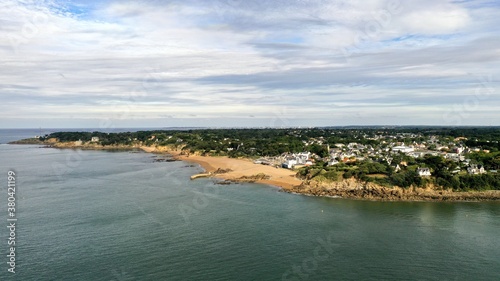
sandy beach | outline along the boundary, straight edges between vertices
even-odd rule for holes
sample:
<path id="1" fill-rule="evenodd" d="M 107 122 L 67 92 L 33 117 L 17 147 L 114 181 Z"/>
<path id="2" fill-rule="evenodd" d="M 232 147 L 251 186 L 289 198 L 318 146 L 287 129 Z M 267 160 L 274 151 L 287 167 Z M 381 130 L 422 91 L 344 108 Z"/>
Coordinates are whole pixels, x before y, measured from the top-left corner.
<path id="1" fill-rule="evenodd" d="M 166 153 L 172 154 L 176 159 L 201 165 L 206 172 L 214 172 L 219 169 L 230 170 L 229 172 L 215 175 L 215 177 L 227 180 L 236 181 L 240 181 L 242 177 L 247 177 L 262 174 L 269 176 L 269 179 L 259 179 L 254 182 L 276 186 L 286 189 L 290 189 L 301 184 L 302 180 L 295 178 L 295 172 L 287 169 L 273 167 L 259 164 L 254 164 L 250 159 L 238 159 L 226 157 L 201 156 L 197 155 L 181 155 L 180 151 L 170 150 L 166 150 L 165 148 L 145 147 L 140 148 L 147 152 Z"/>
<path id="2" fill-rule="evenodd" d="M 277 186 L 287 189 L 299 185 L 303 182 L 295 177 L 295 172 L 285 169 L 268 166 L 264 165 L 256 164 L 249 160 L 243 159 L 236 159 L 224 157 L 187 156 L 180 156 L 178 159 L 189 162 L 199 163 L 207 172 L 213 172 L 220 168 L 221 169 L 229 169 L 232 171 L 222 174 L 217 174 L 216 177 L 228 180 L 238 181 L 240 179 L 245 176 L 253 176 L 263 173 L 271 178 L 259 180 L 255 182 Z"/>

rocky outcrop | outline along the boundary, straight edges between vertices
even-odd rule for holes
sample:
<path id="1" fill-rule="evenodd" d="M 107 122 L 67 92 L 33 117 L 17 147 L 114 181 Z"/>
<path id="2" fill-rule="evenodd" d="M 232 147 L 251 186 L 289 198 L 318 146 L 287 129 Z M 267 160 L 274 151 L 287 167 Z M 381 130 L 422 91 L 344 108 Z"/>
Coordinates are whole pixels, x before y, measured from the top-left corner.
<path id="1" fill-rule="evenodd" d="M 8 144 L 34 144 L 38 145 L 41 144 L 45 144 L 45 143 L 41 141 L 37 138 L 28 138 L 30 139 L 25 139 L 14 141 L 9 142 Z"/>
<path id="2" fill-rule="evenodd" d="M 216 175 L 219 174 L 223 174 L 233 171 L 230 169 L 225 169 L 219 168 L 212 173 Z"/>
<path id="3" fill-rule="evenodd" d="M 61 142 L 49 143 L 45 142 L 49 147 L 58 148 L 83 149 L 81 150 L 129 150 L 138 149 L 141 147 L 137 145 L 102 145 L 97 143 L 93 143 L 89 142 L 80 144 L 75 144 L 75 142 Z"/>
<path id="4" fill-rule="evenodd" d="M 34 138 L 32 139 L 25 139 L 17 141 L 9 142 L 9 144 L 34 144 L 45 145 L 46 147 L 66 149 L 71 149 L 94 150 L 132 150 L 139 149 L 142 147 L 138 144 L 130 145 L 125 144 L 109 145 L 103 145 L 93 142 L 72 141 L 70 142 L 60 142 L 56 140 L 58 139 L 53 138 L 43 141 Z"/>
<path id="5" fill-rule="evenodd" d="M 259 173 L 259 174 L 248 176 L 243 176 L 237 179 L 236 180 L 236 181 L 243 182 L 255 182 L 259 180 L 266 180 L 270 179 L 270 176 L 263 173 Z"/>
<path id="6" fill-rule="evenodd" d="M 322 183 L 312 181 L 304 183 L 301 185 L 284 191 L 317 196 L 326 196 L 369 200 L 386 201 L 491 201 L 500 200 L 500 191 L 464 192 L 454 192 L 451 190 L 443 190 L 430 185 L 425 188 L 417 188 L 411 187 L 406 189 L 398 187 L 388 188 L 372 183 L 366 183 L 353 179 L 349 179 L 338 182 Z"/>

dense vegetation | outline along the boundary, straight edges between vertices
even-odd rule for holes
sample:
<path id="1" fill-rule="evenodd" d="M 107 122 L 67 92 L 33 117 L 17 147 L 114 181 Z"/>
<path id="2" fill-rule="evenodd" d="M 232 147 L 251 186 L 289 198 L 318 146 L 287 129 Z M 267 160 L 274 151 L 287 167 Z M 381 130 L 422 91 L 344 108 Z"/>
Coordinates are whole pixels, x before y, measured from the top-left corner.
<path id="1" fill-rule="evenodd" d="M 44 136 L 42 140 L 56 138 L 62 142 L 76 141 L 80 140 L 86 142 L 90 141 L 92 137 L 98 137 L 100 144 L 105 145 L 130 144 L 134 142 L 142 142 L 146 145 L 182 145 L 186 149 L 197 151 L 212 155 L 227 155 L 231 157 L 272 156 L 283 154 L 285 152 L 299 152 L 304 151 L 306 147 L 303 141 L 316 137 L 321 137 L 324 131 L 312 129 L 302 130 L 297 134 L 295 130 L 285 129 L 211 129 L 212 130 L 162 131 L 145 131 L 118 133 L 84 132 L 59 132 Z M 307 149 L 317 154 L 325 156 L 329 153 L 324 146 L 318 145 L 313 145 Z M 348 142 L 352 139 L 341 136 L 340 137 L 332 138 L 331 141 L 341 141 Z"/>

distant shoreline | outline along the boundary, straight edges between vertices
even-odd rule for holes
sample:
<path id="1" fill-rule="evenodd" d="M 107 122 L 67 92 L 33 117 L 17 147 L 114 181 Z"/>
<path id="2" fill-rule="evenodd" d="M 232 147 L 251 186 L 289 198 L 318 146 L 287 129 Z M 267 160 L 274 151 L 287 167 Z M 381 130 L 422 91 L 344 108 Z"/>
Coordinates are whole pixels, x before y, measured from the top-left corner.
<path id="1" fill-rule="evenodd" d="M 62 143 L 58 142 L 47 143 L 35 139 L 12 142 L 8 144 L 37 144 L 55 148 L 68 149 L 103 150 L 130 150 L 139 149 L 147 153 L 164 153 L 172 155 L 177 160 L 198 164 L 202 167 L 209 177 L 222 179 L 227 182 L 244 182 L 265 184 L 281 188 L 285 192 L 314 196 L 376 201 L 434 201 L 445 202 L 449 201 L 462 202 L 500 201 L 500 190 L 457 192 L 434 187 L 420 188 L 409 188 L 405 189 L 397 187 L 390 188 L 370 183 L 364 183 L 354 179 L 347 179 L 342 181 L 323 183 L 303 181 L 295 177 L 295 172 L 291 170 L 253 163 L 250 159 L 237 159 L 224 156 L 202 156 L 195 154 L 187 154 L 179 149 L 164 146 L 116 145 L 105 146 L 94 144 L 76 145 L 71 142 Z"/>

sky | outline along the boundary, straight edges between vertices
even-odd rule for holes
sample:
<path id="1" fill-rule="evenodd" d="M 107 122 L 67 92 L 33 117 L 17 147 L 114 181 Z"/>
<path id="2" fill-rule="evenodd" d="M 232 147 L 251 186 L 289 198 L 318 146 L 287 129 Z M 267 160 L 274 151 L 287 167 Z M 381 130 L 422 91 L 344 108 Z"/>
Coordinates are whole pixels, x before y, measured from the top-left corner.
<path id="1" fill-rule="evenodd" d="M 498 78 L 500 74 L 500 0 L 266 0 L 169 0 L 118 1 L 38 0 L 2 0 L 0 7 L 0 128 L 40 128 L 199 127 L 281 127 L 367 125 L 472 125 L 476 126 L 500 125 Z"/>

